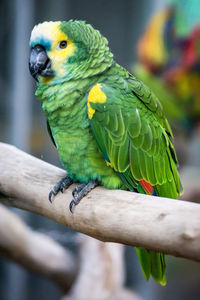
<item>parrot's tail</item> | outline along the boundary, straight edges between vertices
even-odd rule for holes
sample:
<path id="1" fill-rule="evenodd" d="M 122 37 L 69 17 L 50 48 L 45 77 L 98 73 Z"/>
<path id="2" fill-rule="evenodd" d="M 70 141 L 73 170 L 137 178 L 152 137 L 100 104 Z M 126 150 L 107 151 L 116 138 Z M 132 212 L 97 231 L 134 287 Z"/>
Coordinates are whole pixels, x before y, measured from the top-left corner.
<path id="1" fill-rule="evenodd" d="M 139 260 L 144 277 L 148 280 L 151 274 L 155 281 L 156 281 L 162 285 L 166 285 L 166 280 L 165 271 L 166 267 L 165 262 L 165 258 L 163 253 L 155 252 L 141 248 L 136 248 L 136 250 Z"/>

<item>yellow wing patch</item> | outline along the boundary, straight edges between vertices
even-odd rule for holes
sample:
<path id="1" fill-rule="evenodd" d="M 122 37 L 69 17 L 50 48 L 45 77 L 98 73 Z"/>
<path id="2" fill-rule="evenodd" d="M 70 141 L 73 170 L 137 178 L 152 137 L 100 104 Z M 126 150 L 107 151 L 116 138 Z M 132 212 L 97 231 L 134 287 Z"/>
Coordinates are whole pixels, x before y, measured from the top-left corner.
<path id="1" fill-rule="evenodd" d="M 88 100 L 87 104 L 88 108 L 88 115 L 89 119 L 92 119 L 93 115 L 94 115 L 95 111 L 91 106 L 90 103 L 105 103 L 107 98 L 105 93 L 101 90 L 101 85 L 102 84 L 98 83 L 93 87 L 92 87 L 88 95 Z"/>

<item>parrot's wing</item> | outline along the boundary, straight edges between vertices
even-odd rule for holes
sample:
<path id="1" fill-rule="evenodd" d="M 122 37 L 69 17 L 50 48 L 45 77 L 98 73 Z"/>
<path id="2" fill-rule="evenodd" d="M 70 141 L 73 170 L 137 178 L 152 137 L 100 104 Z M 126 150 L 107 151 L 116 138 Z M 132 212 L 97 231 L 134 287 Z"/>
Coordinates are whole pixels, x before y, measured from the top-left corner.
<path id="1" fill-rule="evenodd" d="M 128 80 L 128 84 L 131 91 L 154 115 L 158 121 L 159 123 L 164 129 L 170 137 L 173 137 L 173 134 L 169 124 L 165 116 L 162 105 L 156 96 L 148 86 L 146 85 L 141 81 L 135 78 L 134 76 L 130 75 L 130 77 Z"/>
<path id="2" fill-rule="evenodd" d="M 94 137 L 106 161 L 119 175 L 122 180 L 129 190 L 136 190 L 140 192 L 174 198 L 180 193 L 181 185 L 176 165 L 177 161 L 175 151 L 169 137 L 172 133 L 169 125 L 163 114 L 162 108 L 153 94 L 149 93 L 148 89 L 143 90 L 142 84 L 136 85 L 132 80 L 120 88 L 110 88 L 105 84 L 97 84 L 89 92 L 87 105 L 88 107 L 88 115 Z M 147 280 L 152 275 L 154 279 L 162 285 L 166 285 L 164 253 L 154 252 L 141 248 L 137 248 L 137 254 L 141 265 L 142 271 Z"/>
<path id="3" fill-rule="evenodd" d="M 142 185 L 142 191 L 150 194 L 154 193 L 161 196 L 176 198 L 181 189 L 181 185 L 176 165 L 177 161 L 176 155 L 172 144 L 169 138 L 171 131 L 170 127 L 164 116 L 162 109 L 158 101 L 138 88 L 132 88 L 132 82 L 127 84 L 131 86 L 131 92 L 125 89 L 119 90 L 110 87 L 105 84 L 98 84 L 91 89 L 88 96 L 88 115 L 90 120 L 92 131 L 100 150 L 108 164 L 119 174 L 125 185 L 129 188 L 136 188 L 140 193 Z"/>

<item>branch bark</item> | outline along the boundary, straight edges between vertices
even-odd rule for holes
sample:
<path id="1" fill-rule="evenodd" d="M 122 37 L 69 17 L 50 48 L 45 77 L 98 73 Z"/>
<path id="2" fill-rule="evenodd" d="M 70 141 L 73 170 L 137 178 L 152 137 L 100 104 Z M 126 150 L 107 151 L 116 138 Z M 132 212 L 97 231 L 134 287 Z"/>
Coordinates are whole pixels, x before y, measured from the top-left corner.
<path id="1" fill-rule="evenodd" d="M 63 291 L 67 291 L 71 286 L 74 280 L 78 270 L 78 266 L 73 255 L 56 242 L 47 236 L 41 233 L 34 232 L 15 214 L 2 205 L 0 205 L 0 254 L 30 270 L 46 276 L 50 278 L 60 286 Z"/>
<path id="2" fill-rule="evenodd" d="M 190 259 L 200 261 L 200 208 L 199 204 L 165 198 L 150 196 L 118 190 L 109 190 L 102 187 L 98 187 L 91 192 L 81 202 L 75 209 L 72 215 L 69 210 L 69 204 L 72 198 L 72 190 L 75 185 L 71 186 L 65 193 L 57 195 L 52 205 L 48 201 L 48 194 L 50 190 L 56 182 L 66 175 L 64 171 L 60 169 L 33 157 L 7 144 L 0 144 L 0 190 L 3 195 L 0 198 L 3 203 L 40 214 L 64 225 L 103 241 L 117 242 L 134 246 L 144 247 L 156 251 L 161 251 L 165 253 Z"/>

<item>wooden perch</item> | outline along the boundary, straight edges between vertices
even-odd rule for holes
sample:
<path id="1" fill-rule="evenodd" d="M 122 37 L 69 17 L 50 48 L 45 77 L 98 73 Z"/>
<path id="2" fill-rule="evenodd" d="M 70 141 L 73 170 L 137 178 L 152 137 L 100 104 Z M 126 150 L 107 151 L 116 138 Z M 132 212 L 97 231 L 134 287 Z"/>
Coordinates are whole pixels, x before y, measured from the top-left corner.
<path id="1" fill-rule="evenodd" d="M 118 190 L 109 190 L 102 187 L 96 188 L 86 196 L 74 210 L 72 215 L 69 210 L 69 204 L 72 198 L 72 190 L 76 185 L 71 186 L 64 194 L 60 193 L 55 198 L 53 204 L 49 204 L 48 197 L 49 191 L 60 179 L 66 175 L 65 171 L 51 165 L 33 157 L 7 144 L 0 144 L 0 190 L 2 194 L 0 200 L 6 204 L 34 212 L 49 218 L 59 223 L 96 238 L 103 241 L 117 242 L 134 246 L 138 246 L 157 251 L 161 251 L 165 253 L 200 261 L 200 208 L 199 204 L 139 194 Z"/>
<path id="2" fill-rule="evenodd" d="M 0 254 L 30 270 L 46 276 L 50 278 L 60 286 L 63 291 L 67 290 L 71 287 L 78 269 L 77 263 L 73 255 L 56 242 L 47 236 L 41 233 L 34 232 L 15 214 L 2 205 L 0 205 Z"/>

